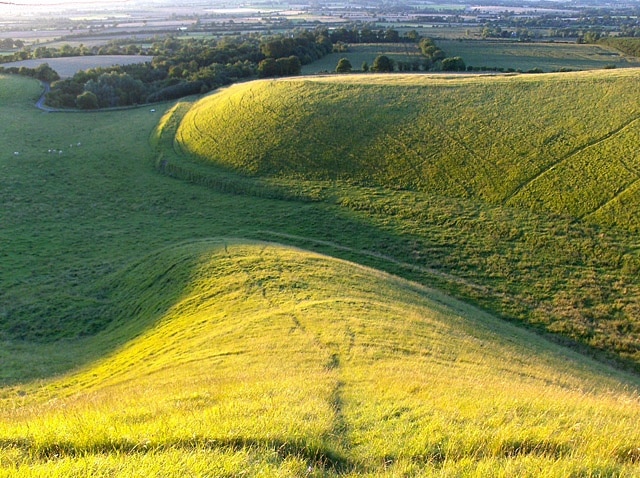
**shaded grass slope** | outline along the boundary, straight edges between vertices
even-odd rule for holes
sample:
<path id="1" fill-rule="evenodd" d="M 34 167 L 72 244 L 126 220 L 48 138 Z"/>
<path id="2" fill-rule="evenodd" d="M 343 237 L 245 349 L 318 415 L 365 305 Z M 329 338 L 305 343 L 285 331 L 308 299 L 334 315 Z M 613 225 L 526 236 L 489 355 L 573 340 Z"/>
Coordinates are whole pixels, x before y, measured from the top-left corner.
<path id="1" fill-rule="evenodd" d="M 113 290 L 127 320 L 114 323 L 91 340 L 122 344 L 116 349 L 73 373 L 45 381 L 0 390 L 0 476 L 116 476 L 237 476 L 241 474 L 268 476 L 458 476 L 507 475 L 530 476 L 613 476 L 640 473 L 638 380 L 592 362 L 423 286 L 351 263 L 281 245 L 222 238 L 187 242 L 164 248 L 144 257 L 113 278 Z"/>
<path id="2" fill-rule="evenodd" d="M 631 231 L 639 231 L 640 185 L 640 157 L 636 147 L 640 135 L 639 70 L 627 70 L 510 77 L 437 77 L 414 75 L 335 77 L 254 82 L 237 85 L 199 101 L 186 114 L 176 135 L 180 147 L 203 160 L 249 175 L 309 179 L 340 180 L 428 192 L 445 196 L 480 199 L 493 204 L 504 204 L 587 219 L 599 224 L 620 226 Z"/>
<path id="3" fill-rule="evenodd" d="M 40 86 L 27 79 L 0 77 L 0 99 L 0 372 L 0 476 L 329 476 L 333 475 L 540 476 L 638 475 L 637 379 L 590 361 L 422 286 L 431 283 L 511 317 L 559 317 L 555 324 L 576 324 L 597 340 L 623 340 L 631 355 L 636 341 L 632 318 L 638 298 L 632 250 L 610 233 L 598 237 L 572 223 L 466 200 L 375 188 L 357 188 L 323 182 L 299 183 L 241 176 L 194 162 L 171 148 L 176 110 L 162 120 L 146 108 L 108 113 L 46 114 L 32 106 Z M 211 186 L 206 188 L 158 174 L 150 165 L 162 153 L 166 173 Z M 291 244 L 371 266 L 374 270 L 296 249 Z M 309 196 L 306 202 L 273 200 L 289 190 Z M 158 152 L 145 141 L 159 121 L 170 137 L 151 135 Z M 422 282 L 419 286 L 375 271 L 382 268 Z M 621 313 L 602 321 L 615 306 Z M 606 264 L 626 264 L 624 272 Z M 240 237 L 254 240 L 210 239 Z"/>
<path id="4" fill-rule="evenodd" d="M 332 227 L 333 219 L 311 237 L 269 230 L 272 237 L 327 250 L 443 289 L 456 296 L 479 304 L 504 318 L 518 320 L 602 352 L 638 370 L 640 359 L 640 250 L 635 232 L 638 224 L 638 154 L 636 148 L 638 70 L 543 75 L 486 77 L 477 76 L 367 75 L 263 81 L 237 85 L 193 103 L 183 103 L 167 114 L 153 135 L 165 173 L 224 191 L 247 194 L 293 197 L 339 205 L 346 215 L 391 235 L 371 237 L 356 228 Z"/>

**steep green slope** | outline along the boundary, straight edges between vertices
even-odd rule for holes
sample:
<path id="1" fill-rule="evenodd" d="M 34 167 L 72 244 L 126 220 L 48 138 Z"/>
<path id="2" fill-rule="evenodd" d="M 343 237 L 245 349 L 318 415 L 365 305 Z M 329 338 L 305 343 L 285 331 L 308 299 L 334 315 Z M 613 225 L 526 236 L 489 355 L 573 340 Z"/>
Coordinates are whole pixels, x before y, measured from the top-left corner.
<path id="1" fill-rule="evenodd" d="M 0 476 L 177 476 L 358 476 L 477 476 L 485 473 L 523 476 L 616 475 L 639 473 L 637 380 L 585 359 L 432 290 L 361 266 L 284 246 L 222 238 L 183 243 L 153 252 L 115 276 L 111 287 L 121 306 L 123 317 L 91 340 L 121 343 L 120 348 L 67 376 L 0 390 Z"/>
<path id="2" fill-rule="evenodd" d="M 270 235 L 305 245 L 331 244 L 333 254 L 358 253 L 358 259 L 438 287 L 478 304 L 507 319 L 521 321 L 620 358 L 637 369 L 640 358 L 640 251 L 635 233 L 639 223 L 637 116 L 638 70 L 489 77 L 475 76 L 357 75 L 256 82 L 235 86 L 203 99 L 164 118 L 173 125 L 159 134 L 160 150 L 168 174 L 217 189 L 239 193 L 290 197 L 341 205 L 345 215 L 389 233 L 394 238 L 376 239 L 356 229 L 343 231 L 334 226 L 313 236 Z M 244 173 L 244 181 L 232 172 Z"/>
<path id="3" fill-rule="evenodd" d="M 610 214 L 619 210 L 640 210 L 640 155 L 636 147 L 640 137 L 639 70 L 627 70 L 546 75 L 505 77 L 434 77 L 419 75 L 333 77 L 259 82 L 237 85 L 198 102 L 184 118 L 176 136 L 182 149 L 203 159 L 248 175 L 348 181 L 423 191 L 439 195 L 482 199 L 494 204 L 503 204 L 568 215 L 638 231 L 640 214 Z"/>
<path id="4" fill-rule="evenodd" d="M 512 318 L 532 318 L 595 346 L 634 358 L 638 273 L 626 240 L 565 221 L 465 200 L 398 191 L 245 178 L 179 157 L 170 145 L 181 104 L 161 122 L 167 136 L 152 136 L 157 152 L 145 141 L 161 117 L 145 108 L 111 113 L 46 114 L 33 107 L 39 84 L 20 78 L 0 77 L 0 133 L 0 471 L 0 476 L 258 476 L 405 475 L 468 476 L 493 474 L 568 476 L 638 474 L 638 379 L 597 364 L 424 287 L 432 283 Z M 160 169 L 214 187 L 205 188 L 158 174 L 151 166 L 156 152 Z M 295 245 L 369 265 L 371 269 L 289 247 Z M 303 196 L 316 202 L 279 201 L 262 197 Z M 379 268 L 421 281 L 422 285 L 391 277 Z"/>

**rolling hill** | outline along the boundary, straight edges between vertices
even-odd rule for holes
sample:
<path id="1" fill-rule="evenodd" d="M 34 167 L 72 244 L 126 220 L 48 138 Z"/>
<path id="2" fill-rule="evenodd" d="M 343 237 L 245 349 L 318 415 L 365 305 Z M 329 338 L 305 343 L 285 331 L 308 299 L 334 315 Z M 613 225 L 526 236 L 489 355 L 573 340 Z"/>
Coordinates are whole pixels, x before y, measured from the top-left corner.
<path id="1" fill-rule="evenodd" d="M 251 175 L 353 181 L 366 184 L 429 192 L 437 195 L 481 199 L 488 202 L 581 218 L 637 232 L 640 225 L 636 212 L 640 206 L 640 155 L 636 147 L 640 135 L 639 70 L 504 77 L 399 75 L 336 77 L 242 83 L 198 102 L 184 118 L 176 136 L 182 149 L 212 163 Z"/>
<path id="2" fill-rule="evenodd" d="M 533 477 L 542 468 L 547 476 L 637 472 L 640 406 L 636 394 L 637 380 L 590 361 L 432 290 L 355 264 L 276 244 L 220 238 L 179 244 L 149 254 L 113 278 L 112 292 L 122 312 L 119 320 L 85 344 L 127 341 L 100 359 L 65 376 L 3 390 L 0 402 L 0 476 L 69 476 L 91 470 L 91 476 L 201 476 L 235 476 L 242 474 L 275 476 L 446 475 L 487 471 Z"/>
<path id="3" fill-rule="evenodd" d="M 611 228 L 485 198 L 482 187 L 472 194 L 388 187 L 381 176 L 340 165 L 340 177 L 327 177 L 320 161 L 293 163 L 280 174 L 274 156 L 268 169 L 246 169 L 231 162 L 221 167 L 183 152 L 196 143 L 174 143 L 189 117 L 218 96 L 157 106 L 116 112 L 44 113 L 33 107 L 40 85 L 24 78 L 0 77 L 0 326 L 0 476 L 479 476 L 615 476 L 640 474 L 638 375 L 590 358 L 505 320 L 522 321 L 563 339 L 633 368 L 637 363 L 638 273 L 630 222 Z M 204 123 L 198 143 L 212 145 L 212 124 Z M 362 80 L 348 77 L 341 79 L 347 89 Z M 372 77 L 363 83 L 384 86 L 388 81 Z M 383 114 L 376 134 L 385 139 Z"/>
<path id="4" fill-rule="evenodd" d="M 356 249 L 392 258 L 384 267 L 479 304 L 507 319 L 515 319 L 615 355 L 636 367 L 640 360 L 638 223 L 640 204 L 640 157 L 636 147 L 638 136 L 638 70 L 507 76 L 352 75 L 243 83 L 170 111 L 156 132 L 163 168 L 167 173 L 222 190 L 290 197 L 341 205 L 364 222 L 388 231 L 401 240 L 376 242 Z M 242 187 L 224 171 L 247 176 Z"/>

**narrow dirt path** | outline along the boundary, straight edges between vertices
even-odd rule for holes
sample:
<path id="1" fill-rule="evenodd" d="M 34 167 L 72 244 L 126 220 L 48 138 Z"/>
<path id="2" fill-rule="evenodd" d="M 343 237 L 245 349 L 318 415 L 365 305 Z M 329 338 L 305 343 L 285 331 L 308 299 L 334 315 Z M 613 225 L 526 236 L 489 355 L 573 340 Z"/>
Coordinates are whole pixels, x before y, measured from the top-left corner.
<path id="1" fill-rule="evenodd" d="M 43 86 L 44 90 L 37 102 L 35 106 L 39 109 L 46 112 L 50 112 L 61 111 L 60 109 L 52 108 L 44 105 L 46 95 L 52 90 L 49 82 L 40 81 L 41 85 Z"/>

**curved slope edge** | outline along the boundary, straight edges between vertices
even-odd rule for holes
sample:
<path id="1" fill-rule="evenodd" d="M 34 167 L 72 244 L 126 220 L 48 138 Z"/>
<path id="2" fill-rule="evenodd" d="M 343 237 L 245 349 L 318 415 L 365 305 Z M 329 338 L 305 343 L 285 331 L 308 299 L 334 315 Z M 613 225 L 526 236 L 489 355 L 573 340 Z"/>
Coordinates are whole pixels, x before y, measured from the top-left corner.
<path id="1" fill-rule="evenodd" d="M 175 137 L 183 150 L 202 160 L 252 176 L 324 180 L 342 180 L 425 191 L 446 196 L 478 198 L 497 204 L 507 204 L 578 217 L 637 230 L 640 224 L 632 214 L 608 215 L 603 211 L 640 207 L 637 185 L 640 178 L 640 158 L 636 146 L 640 133 L 640 108 L 636 100 L 640 93 L 639 70 L 605 71 L 504 77 L 401 75 L 335 77 L 308 79 L 265 80 L 236 85 L 196 102 L 184 117 Z"/>
<path id="2" fill-rule="evenodd" d="M 639 409 L 636 380 L 579 356 L 427 288 L 358 265 L 275 244 L 223 239 L 182 244 L 153 254 L 127 272 L 132 277 L 151 267 L 165 277 L 166 298 L 153 293 L 137 304 L 123 296 L 123 306 L 142 316 L 153 310 L 165 310 L 155 322 L 141 325 L 133 338 L 108 357 L 74 374 L 28 388 L 15 399 L 5 393 L 0 407 L 0 456 L 12 456 L 17 470 L 25 473 L 57 466 L 70 472 L 91 466 L 97 475 L 136 469 L 145 471 L 179 462 L 181 468 L 163 469 L 166 474 L 217 470 L 232 475 L 249 470 L 294 476 L 306 472 L 336 474 L 434 473 L 438 470 L 548 471 L 548 476 L 601 471 L 638 472 Z M 118 337 L 128 325 L 124 321 L 108 333 Z"/>

